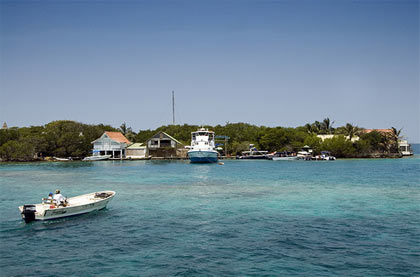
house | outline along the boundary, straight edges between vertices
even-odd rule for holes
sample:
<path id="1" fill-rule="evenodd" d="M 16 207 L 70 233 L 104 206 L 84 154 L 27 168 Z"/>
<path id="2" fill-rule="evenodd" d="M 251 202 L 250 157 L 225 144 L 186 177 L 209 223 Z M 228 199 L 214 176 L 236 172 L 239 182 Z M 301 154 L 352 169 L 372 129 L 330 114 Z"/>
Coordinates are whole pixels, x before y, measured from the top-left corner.
<path id="1" fill-rule="evenodd" d="M 126 147 L 132 143 L 120 132 L 112 132 L 106 131 L 101 137 L 96 140 L 92 142 L 93 146 L 93 155 L 112 155 L 112 158 L 124 158 L 126 155 Z"/>
<path id="2" fill-rule="evenodd" d="M 146 141 L 147 149 L 149 155 L 153 157 L 167 158 L 182 157 L 183 144 L 171 136 L 161 130 L 160 132 L 156 134 Z"/>
<path id="3" fill-rule="evenodd" d="M 147 146 L 142 143 L 135 143 L 127 147 L 126 152 L 126 156 L 127 158 L 138 159 L 143 159 L 147 157 L 148 157 L 147 152 Z"/>

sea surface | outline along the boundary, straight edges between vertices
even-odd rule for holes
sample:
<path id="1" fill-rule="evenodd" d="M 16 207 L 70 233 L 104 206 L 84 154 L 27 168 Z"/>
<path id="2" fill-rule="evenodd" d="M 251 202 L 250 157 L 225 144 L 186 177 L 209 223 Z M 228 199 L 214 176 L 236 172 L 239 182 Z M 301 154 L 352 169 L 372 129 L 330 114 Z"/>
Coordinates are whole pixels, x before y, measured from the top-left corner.
<path id="1" fill-rule="evenodd" d="M 224 165 L 212 164 L 191 164 L 187 161 L 129 161 L 22 163 L 0 164 L 0 276 L 420 276 L 420 156 L 413 157 L 398 159 L 357 159 L 330 161 L 247 161 L 225 160 Z M 24 224 L 16 207 L 23 204 L 37 203 L 55 189 L 60 189 L 65 196 L 72 196 L 102 190 L 113 190 L 117 193 L 106 209 L 90 214 L 58 220 Z"/>

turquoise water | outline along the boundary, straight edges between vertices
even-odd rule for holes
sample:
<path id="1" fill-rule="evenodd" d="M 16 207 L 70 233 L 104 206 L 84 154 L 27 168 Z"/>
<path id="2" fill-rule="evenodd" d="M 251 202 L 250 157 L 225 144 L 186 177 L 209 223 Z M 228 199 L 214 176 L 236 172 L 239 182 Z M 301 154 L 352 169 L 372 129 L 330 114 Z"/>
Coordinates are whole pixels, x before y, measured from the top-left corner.
<path id="1" fill-rule="evenodd" d="M 0 207 L 2 212 L 0 238 L 0 268 L 3 276 L 95 276 L 296 276 L 420 276 L 420 157 L 398 159 L 276 162 L 272 161 L 225 161 L 225 165 L 209 164 L 190 164 L 186 161 L 130 161 L 4 164 L 0 165 Z M 21 219 L 16 206 L 37 202 L 59 187 L 64 195 L 71 196 L 102 190 L 114 190 L 118 193 L 105 210 L 86 215 L 51 221 L 25 224 Z"/>

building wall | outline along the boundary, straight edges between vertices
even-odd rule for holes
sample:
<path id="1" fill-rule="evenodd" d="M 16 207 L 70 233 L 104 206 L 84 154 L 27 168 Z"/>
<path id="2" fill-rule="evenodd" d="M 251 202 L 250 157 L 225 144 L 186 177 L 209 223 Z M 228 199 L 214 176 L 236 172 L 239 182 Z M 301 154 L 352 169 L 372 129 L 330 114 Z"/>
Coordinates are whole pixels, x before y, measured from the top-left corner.
<path id="1" fill-rule="evenodd" d="M 126 147 L 125 143 L 122 143 L 116 142 L 108 138 L 103 138 L 95 142 L 94 143 L 94 150 L 103 151 L 110 151 L 114 150 L 115 151 L 119 151 L 126 148 Z"/>
<path id="2" fill-rule="evenodd" d="M 138 149 L 129 149 L 129 147 L 126 151 L 126 156 L 129 157 L 146 157 L 146 148 Z"/>
<path id="3" fill-rule="evenodd" d="M 167 158 L 172 158 L 177 157 L 177 152 L 175 148 L 156 148 L 152 149 L 149 149 L 148 151 L 150 156 L 154 157 Z"/>

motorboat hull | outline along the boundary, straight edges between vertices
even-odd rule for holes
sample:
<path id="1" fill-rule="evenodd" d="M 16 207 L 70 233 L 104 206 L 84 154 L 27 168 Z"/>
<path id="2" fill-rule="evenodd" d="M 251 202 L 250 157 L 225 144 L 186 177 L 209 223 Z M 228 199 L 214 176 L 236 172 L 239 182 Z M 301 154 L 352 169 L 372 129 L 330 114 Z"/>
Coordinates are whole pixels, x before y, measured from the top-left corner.
<path id="1" fill-rule="evenodd" d="M 103 156 L 97 155 L 99 156 L 92 156 L 86 157 L 81 161 L 96 161 L 107 160 L 112 157 L 110 156 L 112 155 L 101 155 Z"/>
<path id="2" fill-rule="evenodd" d="M 214 163 L 218 161 L 218 155 L 217 151 L 189 151 L 187 154 L 189 158 L 191 163 Z"/>
<path id="3" fill-rule="evenodd" d="M 103 191 L 82 195 L 67 199 L 68 203 L 67 207 L 54 207 L 53 205 L 49 204 L 24 205 L 19 207 L 22 217 L 27 224 L 32 221 L 45 220 L 49 220 L 79 215 L 88 213 L 99 210 L 104 209 L 110 200 L 115 196 L 115 192 L 111 191 Z M 102 194 L 102 197 L 97 196 Z M 27 210 L 32 209 L 32 212 Z"/>
<path id="4" fill-rule="evenodd" d="M 239 156 L 238 159 L 253 159 L 266 160 L 271 159 L 266 155 L 249 155 L 247 156 Z"/>
<path id="5" fill-rule="evenodd" d="M 285 161 L 298 160 L 298 157 L 296 156 L 291 156 L 287 157 L 273 157 L 272 160 L 275 161 Z"/>

